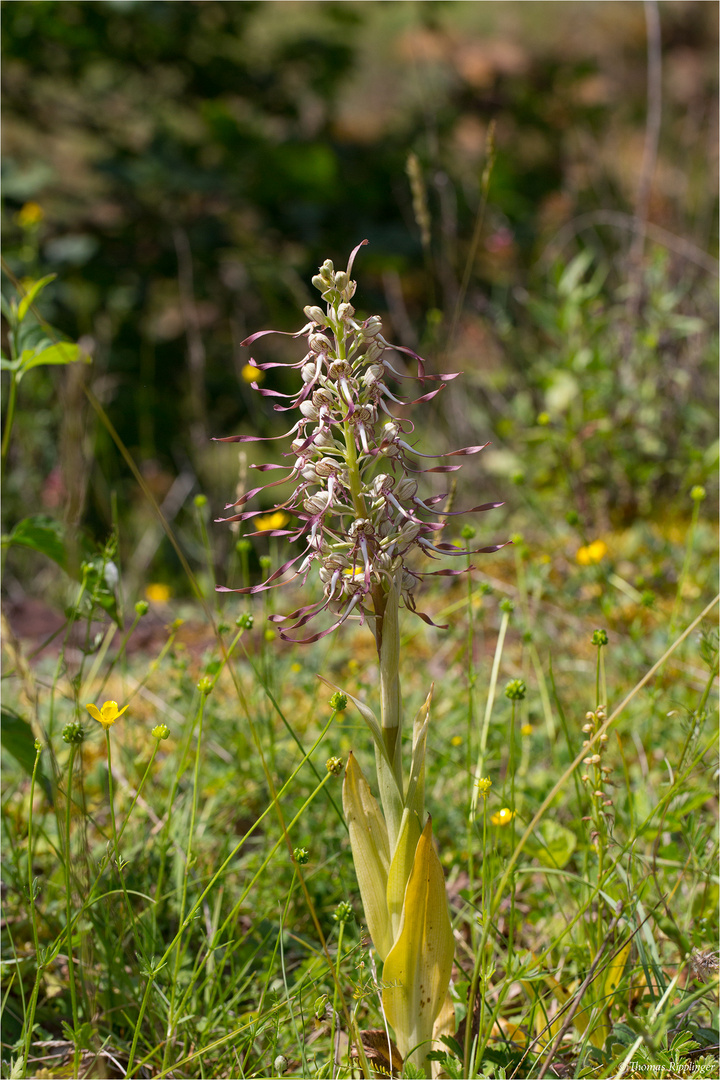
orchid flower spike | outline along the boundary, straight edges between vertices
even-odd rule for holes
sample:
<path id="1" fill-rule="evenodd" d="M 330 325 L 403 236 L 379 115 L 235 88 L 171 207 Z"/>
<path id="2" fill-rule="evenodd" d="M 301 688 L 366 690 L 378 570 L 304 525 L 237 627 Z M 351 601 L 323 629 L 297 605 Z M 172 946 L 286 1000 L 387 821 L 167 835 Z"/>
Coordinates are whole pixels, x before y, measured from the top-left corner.
<path id="1" fill-rule="evenodd" d="M 256 593 L 299 579 L 303 584 L 316 563 L 324 597 L 287 615 L 270 615 L 285 640 L 313 642 L 333 631 L 351 616 L 369 620 L 381 615 L 383 595 L 396 588 L 406 606 L 432 625 L 432 619 L 415 608 L 414 589 L 425 573 L 417 572 L 409 556 L 414 549 L 433 559 L 444 555 L 466 557 L 468 550 L 438 539 L 448 514 L 488 511 L 503 504 L 491 502 L 472 507 L 469 511 L 445 511 L 441 506 L 448 494 L 421 499 L 415 477 L 423 473 L 453 473 L 462 465 L 444 464 L 422 469 L 415 459 L 434 456 L 420 453 L 407 440 L 414 429 L 412 422 L 397 415 L 398 409 L 432 400 L 459 373 L 428 375 L 423 358 L 408 348 L 390 344 L 383 336 L 380 316 L 358 319 L 352 302 L 357 284 L 350 278 L 353 262 L 364 241 L 353 250 L 346 270 L 337 271 L 328 259 L 312 280 L 326 306 L 308 305 L 304 310 L 308 322 L 292 338 L 306 338 L 305 356 L 286 366 L 298 372 L 300 384 L 295 392 L 286 394 L 259 385 L 263 372 L 283 364 L 249 362 L 259 373 L 252 386 L 261 395 L 275 399 L 274 410 L 300 414 L 286 435 L 291 441 L 286 464 L 260 464 L 251 466 L 261 472 L 280 470 L 281 478 L 248 490 L 226 508 L 235 511 L 226 522 L 256 521 L 254 535 L 284 536 L 304 543 L 304 548 L 257 586 L 229 591 Z M 270 510 L 245 508 L 251 499 L 292 481 L 293 493 Z M 301 639 L 291 636 L 327 609 L 336 617 L 330 627 Z M 398 397 L 389 385 L 402 378 L 419 382 L 422 393 L 411 400 Z M 417 362 L 417 376 L 400 373 L 391 361 L 392 353 L 404 353 Z M 488 443 L 458 449 L 442 456 L 448 458 L 475 455 Z M 264 440 L 254 435 L 238 435 L 217 441 L 246 443 Z M 247 347 L 274 330 L 260 330 L 241 343 Z M 446 577 L 467 571 L 444 569 L 433 572 Z M 477 549 L 474 553 L 497 551 L 501 544 Z"/>

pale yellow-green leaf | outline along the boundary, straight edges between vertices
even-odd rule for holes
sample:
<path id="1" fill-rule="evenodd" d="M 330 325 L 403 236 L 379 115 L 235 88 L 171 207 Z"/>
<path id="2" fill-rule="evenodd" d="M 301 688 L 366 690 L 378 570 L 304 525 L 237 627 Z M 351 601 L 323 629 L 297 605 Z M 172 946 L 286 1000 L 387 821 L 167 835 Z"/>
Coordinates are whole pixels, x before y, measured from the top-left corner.
<path id="1" fill-rule="evenodd" d="M 431 823 L 429 818 L 417 844 L 415 858 L 407 887 L 398 936 L 385 962 L 383 973 L 383 1003 L 386 1015 L 394 1029 L 398 1046 L 404 1057 L 422 1065 L 430 1049 L 434 1023 L 442 1008 L 448 989 L 454 953 L 454 942 L 448 910 L 443 871 L 433 846 Z"/>
<path id="2" fill-rule="evenodd" d="M 632 946 L 632 942 L 630 939 L 626 945 L 622 948 L 612 960 L 609 966 L 605 980 L 604 991 L 605 996 L 609 999 L 607 1004 L 612 1004 L 612 1000 L 622 977 Z"/>
<path id="3" fill-rule="evenodd" d="M 348 826 L 353 858 L 364 910 L 366 923 L 376 949 L 382 960 L 388 955 L 393 943 L 386 896 L 390 856 L 387 829 L 378 805 L 354 756 L 351 752 L 348 759 L 343 787 L 343 809 Z"/>
<path id="4" fill-rule="evenodd" d="M 441 1051 L 446 1049 L 446 1045 L 439 1041 L 442 1035 L 452 1036 L 455 1032 L 455 1012 L 452 998 L 449 991 L 446 995 L 440 1011 L 433 1025 L 433 1045 L 432 1049 Z M 432 1077 L 436 1078 L 444 1075 L 442 1062 L 432 1061 Z"/>
<path id="5" fill-rule="evenodd" d="M 434 687 L 434 683 L 425 701 L 416 715 L 413 727 L 413 745 L 410 775 L 404 805 L 414 811 L 421 821 L 424 816 L 425 760 L 427 736 L 430 719 L 430 707 Z"/>
<path id="6" fill-rule="evenodd" d="M 396 938 L 399 930 L 407 883 L 413 866 L 417 844 L 421 834 L 420 824 L 416 814 L 411 809 L 405 809 L 395 849 L 392 853 L 387 886 L 387 904 L 391 922 L 393 939 Z"/>

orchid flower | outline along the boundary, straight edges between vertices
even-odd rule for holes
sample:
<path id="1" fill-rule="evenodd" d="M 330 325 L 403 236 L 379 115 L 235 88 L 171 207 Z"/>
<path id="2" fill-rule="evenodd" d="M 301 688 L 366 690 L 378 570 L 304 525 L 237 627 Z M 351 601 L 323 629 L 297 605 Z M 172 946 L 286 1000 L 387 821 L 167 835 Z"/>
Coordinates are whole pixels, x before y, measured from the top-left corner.
<path id="1" fill-rule="evenodd" d="M 259 374 L 252 386 L 260 395 L 286 401 L 274 404 L 275 411 L 298 411 L 300 416 L 286 434 L 292 438 L 287 463 L 250 465 L 260 472 L 283 471 L 283 477 L 249 490 L 226 508 L 236 511 L 225 522 L 243 522 L 258 518 L 256 535 L 285 536 L 306 546 L 264 581 L 249 588 L 228 591 L 256 593 L 294 581 L 305 583 L 313 566 L 317 565 L 324 596 L 286 615 L 272 615 L 283 639 L 313 642 L 335 630 L 353 614 L 361 620 L 382 618 L 383 597 L 396 582 L 404 605 L 432 625 L 432 619 L 416 609 L 414 594 L 418 581 L 430 572 L 446 576 L 466 570 L 418 572 L 409 557 L 415 548 L 431 558 L 468 554 L 437 538 L 449 513 L 441 508 L 445 494 L 421 500 L 415 476 L 424 473 L 452 473 L 462 467 L 456 463 L 417 469 L 414 458 L 432 456 L 420 453 L 407 441 L 415 425 L 397 416 L 393 408 L 430 401 L 458 374 L 429 375 L 422 358 L 410 349 L 390 344 L 383 336 L 380 316 L 358 320 L 351 302 L 357 287 L 350 277 L 356 253 L 368 241 L 363 241 L 352 253 L 346 271 L 336 271 L 328 259 L 313 279 L 327 307 L 309 306 L 304 309 L 308 322 L 293 337 L 307 340 L 304 358 L 287 366 L 298 371 L 301 383 L 295 393 L 286 394 L 258 385 L 264 372 L 283 364 L 250 362 Z M 289 481 L 295 485 L 292 494 L 268 511 L 244 509 L 251 499 Z M 387 382 L 402 378 L 438 385 L 410 400 L 395 396 Z M 291 636 L 328 608 L 336 616 L 332 626 L 303 638 Z M 405 353 L 417 361 L 417 376 L 401 375 L 391 364 L 392 351 Z M 479 453 L 488 443 L 452 451 L 443 458 L 463 457 Z M 238 435 L 217 441 L 244 443 L 264 441 L 257 435 Z M 491 502 L 453 513 L 482 512 L 503 505 Z M 254 333 L 241 344 L 248 347 L 274 330 Z M 474 553 L 496 551 L 501 545 L 491 545 Z"/>
<path id="2" fill-rule="evenodd" d="M 312 280 L 326 306 L 306 306 L 307 323 L 291 337 L 306 339 L 305 356 L 291 364 L 248 362 L 259 373 L 251 385 L 259 394 L 275 400 L 274 410 L 299 414 L 285 437 L 291 440 L 285 463 L 256 464 L 257 472 L 283 472 L 279 478 L 244 492 L 232 505 L 226 522 L 254 522 L 259 533 L 302 542 L 304 548 L 257 585 L 232 591 L 255 594 L 296 580 L 305 583 L 314 565 L 323 587 L 322 597 L 287 614 L 270 614 L 284 639 L 304 643 L 316 641 L 353 617 L 368 622 L 375 636 L 379 661 L 381 721 L 365 703 L 348 694 L 373 735 L 381 807 L 376 801 L 353 753 L 348 759 L 343 788 L 343 804 L 366 921 L 383 968 L 383 1007 L 403 1058 L 430 1070 L 428 1051 L 454 1029 L 454 1007 L 448 990 L 455 949 L 442 868 L 433 844 L 431 818 L 425 819 L 425 758 L 433 689 L 414 720 L 409 775 L 404 778 L 398 610 L 400 603 L 432 625 L 430 617 L 416 609 L 415 588 L 426 575 L 456 575 L 467 569 L 416 570 L 415 551 L 434 560 L 446 555 L 467 557 L 468 552 L 440 539 L 445 520 L 453 512 L 441 508 L 448 495 L 420 496 L 417 477 L 425 473 L 454 473 L 462 466 L 456 462 L 421 468 L 416 459 L 429 458 L 410 442 L 415 425 L 398 411 L 434 399 L 457 374 L 428 375 L 424 360 L 410 349 L 388 343 L 379 316 L 356 319 L 352 265 L 365 240 L 351 254 L 346 271 L 337 271 L 327 259 Z M 260 386 L 266 371 L 284 365 L 299 373 L 299 386 L 291 394 Z M 293 492 L 270 510 L 245 508 L 251 500 L 291 481 Z M 388 386 L 401 378 L 420 383 L 419 397 L 399 398 Z M 417 362 L 417 375 L 401 374 L 390 361 L 394 352 L 404 353 Z M 326 610 L 335 615 L 332 625 L 303 637 L 304 627 Z M 488 443 L 465 447 L 440 456 L 457 459 L 479 453 Z M 258 435 L 238 435 L 218 441 L 247 443 L 262 441 Z M 483 512 L 503 504 L 491 502 L 472 507 L 469 512 Z M 252 334 L 242 345 L 249 346 L 274 330 Z M 505 545 L 495 544 L 469 554 L 492 552 Z"/>

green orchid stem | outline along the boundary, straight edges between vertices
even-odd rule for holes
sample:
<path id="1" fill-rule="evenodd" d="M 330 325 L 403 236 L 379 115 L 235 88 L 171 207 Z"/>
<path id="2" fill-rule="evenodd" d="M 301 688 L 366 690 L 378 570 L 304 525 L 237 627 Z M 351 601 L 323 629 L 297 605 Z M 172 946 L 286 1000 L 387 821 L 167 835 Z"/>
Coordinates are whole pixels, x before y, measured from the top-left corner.
<path id="1" fill-rule="evenodd" d="M 367 514 L 364 499 L 362 493 L 362 486 L 356 451 L 354 431 L 349 421 L 345 420 L 343 424 L 343 429 L 346 450 L 345 455 L 354 510 L 358 518 L 365 518 Z"/>
<path id="2" fill-rule="evenodd" d="M 399 595 L 398 588 L 394 585 L 386 592 L 379 587 L 372 592 L 376 617 L 375 634 L 379 660 L 381 700 L 381 719 L 382 733 L 387 759 L 376 746 L 376 769 L 381 800 L 388 831 L 390 850 L 394 852 L 400 830 L 403 808 L 404 785 L 402 763 L 402 736 L 401 697 L 399 673 Z"/>

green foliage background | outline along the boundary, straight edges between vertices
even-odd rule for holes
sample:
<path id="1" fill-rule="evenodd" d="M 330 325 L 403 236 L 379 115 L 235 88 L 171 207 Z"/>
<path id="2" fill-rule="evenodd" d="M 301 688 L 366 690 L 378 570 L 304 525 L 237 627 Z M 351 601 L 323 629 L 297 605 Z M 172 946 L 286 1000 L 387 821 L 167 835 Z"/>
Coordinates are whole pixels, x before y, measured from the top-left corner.
<path id="1" fill-rule="evenodd" d="M 633 318 L 627 318 L 628 258 L 646 123 L 646 26 L 641 3 L 289 3 L 41 2 L 4 4 L 4 217 L 7 262 L 18 277 L 55 269 L 60 281 L 43 298 L 42 312 L 72 338 L 84 335 L 93 341 L 92 386 L 157 496 L 163 499 L 178 473 L 210 496 L 213 508 L 232 497 L 237 460 L 208 439 L 273 422 L 239 374 L 249 355 L 238 343 L 259 327 L 297 328 L 299 307 L 313 299 L 308 279 L 325 256 L 340 264 L 360 238 L 372 241 L 362 255 L 363 305 L 385 315 L 389 339 L 421 347 L 436 366 L 467 372 L 464 390 L 437 408 L 437 427 L 484 432 L 495 444 L 488 461 L 487 495 L 509 498 L 510 513 L 541 504 L 552 513 L 551 492 L 573 475 L 572 499 L 589 530 L 652 515 L 658 496 L 671 503 L 688 484 L 705 481 L 714 464 L 714 297 L 716 106 L 715 3 L 661 3 L 663 93 L 661 138 L 650 203 L 650 265 Z M 28 380 L 5 503 L 10 519 L 60 504 L 66 516 L 104 538 L 112 519 L 111 490 L 132 536 L 144 528 L 136 488 L 103 430 L 87 412 L 77 372 L 68 372 L 59 393 L 57 371 Z M 596 291 L 557 302 L 562 269 L 581 248 L 591 252 L 585 284 L 596 274 Z M 410 153 L 418 156 L 430 221 L 430 243 L 424 249 L 405 166 Z M 481 205 L 490 120 L 497 126 L 489 196 L 476 250 L 471 243 Z M 71 416 L 95 464 L 82 466 L 72 458 Z M 30 201 L 42 206 L 43 221 L 21 229 L 17 212 Z M 562 453 L 535 420 L 547 410 Z M 173 555 L 161 545 L 161 561 L 171 568 Z M 538 470 L 527 464 L 543 448 Z"/>

